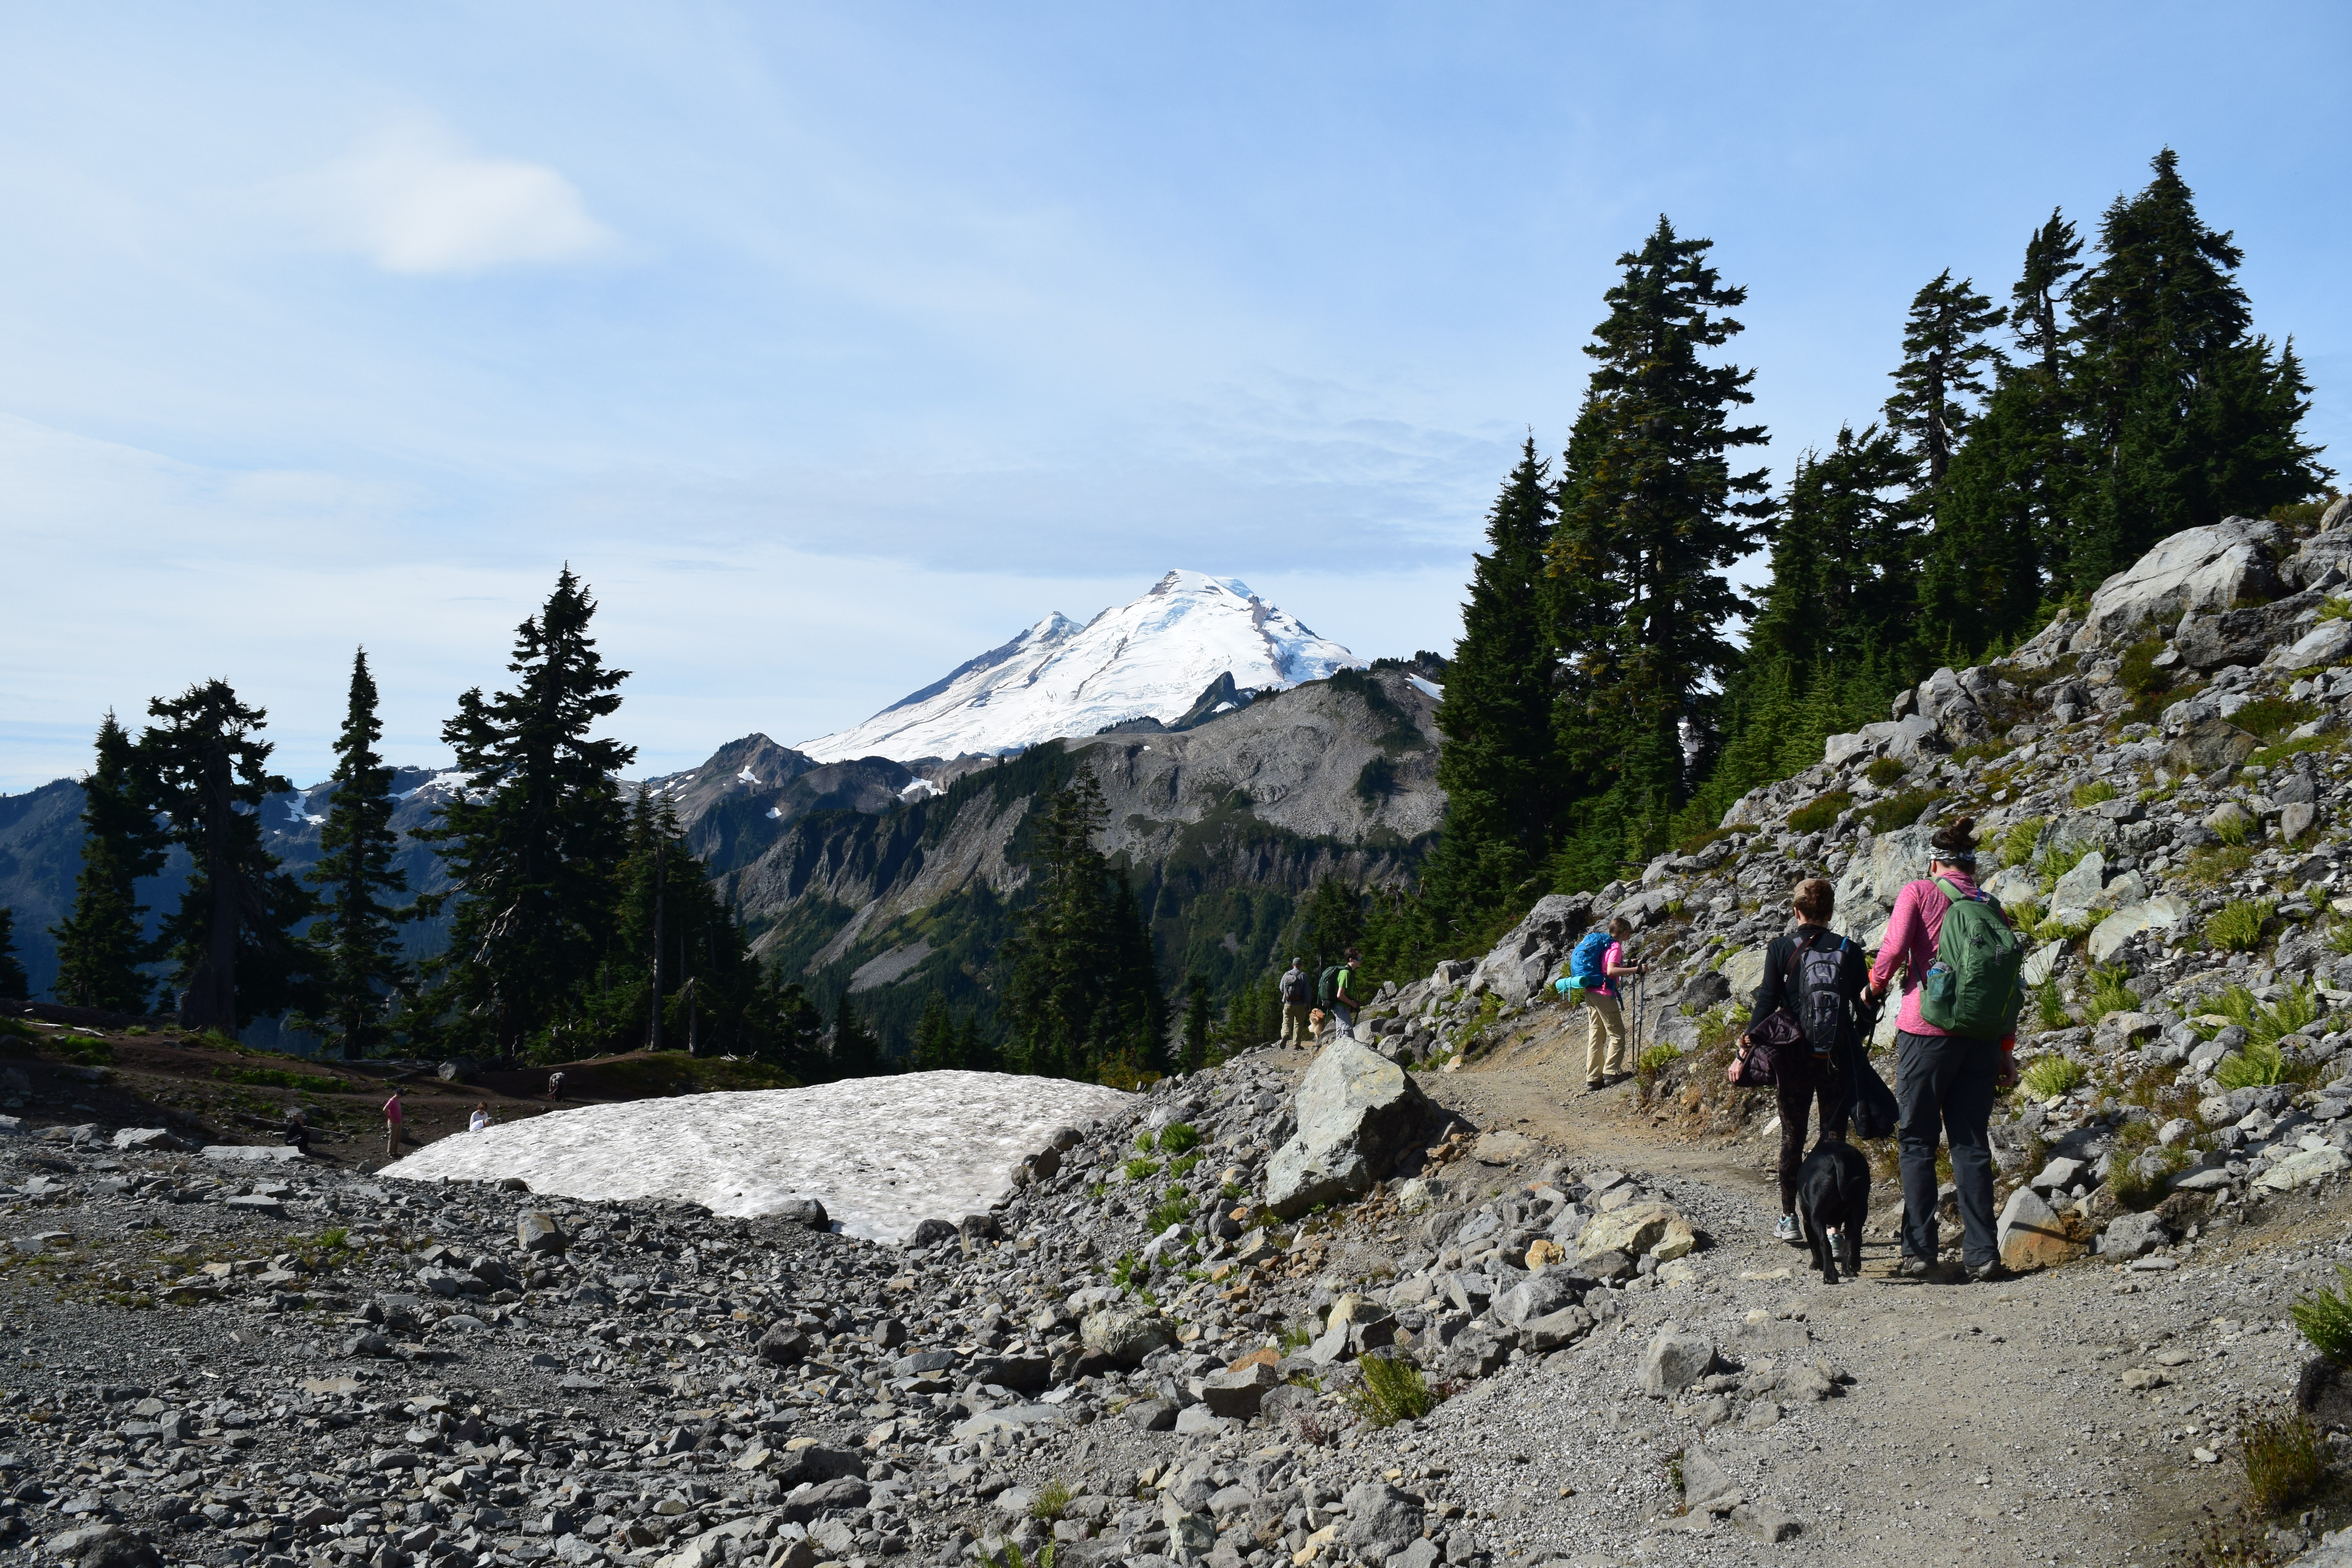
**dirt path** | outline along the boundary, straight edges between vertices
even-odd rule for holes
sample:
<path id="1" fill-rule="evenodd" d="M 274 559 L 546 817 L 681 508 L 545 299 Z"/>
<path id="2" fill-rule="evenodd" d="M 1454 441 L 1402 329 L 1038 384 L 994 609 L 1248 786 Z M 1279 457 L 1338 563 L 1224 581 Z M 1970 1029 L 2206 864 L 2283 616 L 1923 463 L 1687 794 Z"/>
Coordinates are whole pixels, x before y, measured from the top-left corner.
<path id="1" fill-rule="evenodd" d="M 1667 1317 L 1708 1334 L 1733 1359 L 1798 1351 L 1842 1363 L 1854 1379 L 1845 1397 L 1791 1409 L 1782 1425 L 1753 1434 L 1730 1422 L 1705 1434 L 1709 1452 L 1742 1457 L 1806 1529 L 1790 1547 L 1764 1548 L 1717 1527 L 1707 1538 L 1648 1538 L 1644 1556 L 1844 1563 L 2158 1563 L 2180 1561 L 2214 1515 L 2233 1514 L 2245 1490 L 2232 1434 L 2242 1405 L 2279 1411 L 2305 1353 L 2284 1312 L 2294 1294 L 2329 1280 L 2352 1218 L 2352 1202 L 2298 1203 L 2264 1224 L 2229 1224 L 2180 1248 L 2175 1271 L 2127 1270 L 2089 1262 L 1990 1286 L 1921 1284 L 1892 1279 L 1899 1193 L 1879 1181 L 1863 1281 L 1828 1288 L 1809 1269 L 1807 1254 L 1769 1238 L 1778 1206 L 1766 1141 L 1680 1142 L 1651 1130 L 1631 1083 L 1596 1095 L 1582 1090 L 1582 1033 L 1550 1015 L 1474 1068 L 1423 1079 L 1431 1094 L 1486 1128 L 1509 1127 L 1545 1142 L 1580 1173 L 1613 1165 L 1667 1193 L 1711 1237 L 1696 1284 L 1647 1292 L 1601 1356 L 1621 1385 L 1630 1382 L 1647 1336 Z M 1658 1448 L 1703 1440 L 1688 1407 L 1635 1399 L 1630 1419 L 1659 1422 Z M 1552 1549 L 1570 1552 L 1591 1541 L 1592 1510 L 1560 1505 Z M 2127 1368 L 2163 1378 L 2152 1390 L 2126 1387 Z"/>

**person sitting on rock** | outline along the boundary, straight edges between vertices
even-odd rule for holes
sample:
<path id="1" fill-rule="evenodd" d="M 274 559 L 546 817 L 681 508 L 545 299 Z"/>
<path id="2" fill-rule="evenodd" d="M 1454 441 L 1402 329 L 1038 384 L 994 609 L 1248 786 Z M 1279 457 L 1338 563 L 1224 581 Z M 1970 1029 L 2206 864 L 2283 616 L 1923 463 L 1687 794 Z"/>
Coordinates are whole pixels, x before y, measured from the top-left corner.
<path id="1" fill-rule="evenodd" d="M 1938 1245 L 1937 1149 L 1939 1134 L 1948 1142 L 1964 1239 L 1963 1261 L 1971 1280 L 1989 1281 L 2000 1276 L 1989 1124 L 1997 1089 L 2017 1082 L 2014 1032 L 2000 1039 L 1962 1037 L 1927 1023 L 1922 1014 L 1921 985 L 1937 957 L 1943 922 L 1955 899 L 1983 900 L 1974 881 L 1976 845 L 1973 818 L 1963 817 L 1932 834 L 1928 878 L 1903 886 L 1869 980 L 1873 997 L 1882 997 L 1897 969 L 1906 974 L 1898 1026 L 1896 1096 L 1900 1108 L 1900 1157 L 1905 1202 L 1902 1258 L 1896 1272 L 1906 1278 L 1926 1278 L 1935 1269 Z"/>
<path id="2" fill-rule="evenodd" d="M 1780 1118 L 1778 1174 L 1781 1212 L 1774 1232 L 1778 1239 L 1793 1244 L 1801 1240 L 1796 1215 L 1797 1176 L 1803 1161 L 1813 1101 L 1819 1099 L 1822 1140 L 1844 1142 L 1850 1111 L 1845 1052 L 1861 1043 L 1857 1019 L 1861 995 L 1868 981 L 1867 965 L 1860 944 L 1828 929 L 1836 896 L 1830 881 L 1816 878 L 1800 881 L 1791 896 L 1796 929 L 1775 939 L 1768 947 L 1762 981 L 1755 993 L 1748 1038 L 1759 1024 L 1784 1006 L 1803 1024 L 1811 1010 L 1801 1005 L 1800 988 L 1824 979 L 1833 984 L 1843 1038 L 1804 1045 L 1776 1057 L 1773 1078 Z"/>
<path id="3" fill-rule="evenodd" d="M 468 1123 L 468 1131 L 477 1132 L 486 1130 L 490 1123 L 490 1120 L 486 1102 L 478 1102 L 470 1114 Z"/>

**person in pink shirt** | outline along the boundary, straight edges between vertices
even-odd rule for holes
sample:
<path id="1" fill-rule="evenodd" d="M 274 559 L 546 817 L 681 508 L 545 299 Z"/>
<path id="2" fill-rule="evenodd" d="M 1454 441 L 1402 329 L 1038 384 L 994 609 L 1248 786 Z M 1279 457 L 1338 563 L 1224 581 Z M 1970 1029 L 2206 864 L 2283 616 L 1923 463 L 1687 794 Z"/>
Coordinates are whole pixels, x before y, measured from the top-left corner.
<path id="1" fill-rule="evenodd" d="M 399 1158 L 399 1149 L 404 1129 L 404 1107 L 399 1090 L 396 1086 L 383 1108 L 386 1122 L 386 1156 L 388 1160 Z"/>
<path id="2" fill-rule="evenodd" d="M 1918 991 L 1937 952 L 1945 913 L 1954 901 L 1946 885 L 1966 899 L 1987 898 L 1975 884 L 1976 847 L 1973 818 L 1962 817 L 1931 836 L 1929 876 L 1902 888 L 1869 979 L 1872 996 L 1882 998 L 1897 971 L 1904 974 L 1896 1041 L 1901 1178 L 1905 1196 L 1900 1276 L 1924 1279 L 1933 1274 L 1938 1249 L 1936 1153 L 1939 1137 L 1948 1141 L 1963 1232 L 1963 1261 L 1969 1279 L 1983 1282 L 2000 1276 L 1989 1121 L 1997 1090 L 2017 1081 L 2013 1039 L 1976 1039 L 1954 1036 L 1924 1021 Z"/>

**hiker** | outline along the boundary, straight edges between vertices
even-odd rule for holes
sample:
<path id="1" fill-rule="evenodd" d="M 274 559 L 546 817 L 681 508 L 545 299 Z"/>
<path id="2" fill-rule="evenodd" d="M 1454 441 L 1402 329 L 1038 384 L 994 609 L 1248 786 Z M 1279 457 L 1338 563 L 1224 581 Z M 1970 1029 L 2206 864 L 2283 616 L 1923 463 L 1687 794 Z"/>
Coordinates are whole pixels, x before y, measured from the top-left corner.
<path id="1" fill-rule="evenodd" d="M 308 1131 L 299 1107 L 289 1106 L 286 1112 L 283 1135 L 288 1144 L 292 1146 L 301 1154 L 307 1157 L 310 1152 Z"/>
<path id="2" fill-rule="evenodd" d="M 1742 1036 L 1744 1058 L 1757 1026 L 1784 1006 L 1796 1018 L 1804 1038 L 1796 1047 L 1776 1055 L 1772 1072 L 1780 1118 L 1779 1184 L 1781 1213 L 1775 1228 L 1776 1239 L 1793 1244 L 1801 1241 L 1796 1216 L 1797 1183 L 1814 1101 L 1819 1100 L 1822 1141 L 1845 1142 L 1850 1107 L 1849 1054 L 1860 1042 L 1860 997 L 1868 981 L 1867 959 L 1858 943 L 1828 929 L 1834 909 L 1834 887 L 1818 877 L 1800 881 L 1791 895 L 1796 929 L 1775 939 L 1768 947 L 1762 980 L 1754 995 L 1749 1027 Z"/>
<path id="3" fill-rule="evenodd" d="M 1286 1047 L 1294 1045 L 1304 1047 L 1310 1044 L 1309 1015 L 1313 997 L 1313 984 L 1304 972 L 1301 958 L 1294 954 L 1289 968 L 1279 978 L 1279 992 L 1282 1003 L 1281 1041 Z"/>
<path id="4" fill-rule="evenodd" d="M 478 1132 L 487 1129 L 490 1122 L 486 1102 L 478 1102 L 469 1116 L 468 1128 L 469 1132 Z"/>
<path id="5" fill-rule="evenodd" d="M 1649 966 L 1630 962 L 1623 944 L 1633 932 L 1630 921 L 1620 915 L 1611 920 L 1605 932 L 1592 932 L 1580 941 L 1571 957 L 1572 973 L 1580 961 L 1583 966 L 1580 988 L 1589 1013 L 1586 1091 L 1597 1091 L 1630 1075 L 1625 1025 L 1618 991 L 1619 977 L 1645 975 Z"/>
<path id="6" fill-rule="evenodd" d="M 1948 1142 L 1963 1233 L 1963 1261 L 1969 1279 L 1984 1283 L 2000 1276 L 1988 1125 L 1997 1089 L 2016 1083 L 2015 1025 L 2023 993 L 2017 978 L 2024 950 L 1999 903 L 1976 887 L 1974 821 L 1965 816 L 1932 834 L 1927 879 L 1906 883 L 1900 891 L 1869 982 L 1873 998 L 1882 997 L 1898 969 L 1905 976 L 1898 1023 L 1896 1097 L 1900 1107 L 1900 1160 L 1905 1205 L 1900 1276 L 1924 1279 L 1934 1272 L 1938 1246 L 1936 1152 L 1939 1132 Z"/>
<path id="7" fill-rule="evenodd" d="M 404 1109 L 399 1089 L 395 1085 L 382 1110 L 386 1120 L 386 1156 L 388 1160 L 397 1158 L 403 1132 Z"/>
<path id="8" fill-rule="evenodd" d="M 559 1070 L 551 1073 L 548 1080 L 546 1093 L 548 1100 L 551 1101 L 560 1101 L 562 1098 L 564 1074 Z"/>
<path id="9" fill-rule="evenodd" d="M 1350 946 L 1346 952 L 1343 962 L 1333 975 L 1329 999 L 1331 1015 L 1337 1021 L 1338 1032 L 1344 1036 L 1352 1036 L 1357 1014 L 1362 1005 L 1351 989 L 1360 982 L 1360 953 L 1359 949 Z"/>

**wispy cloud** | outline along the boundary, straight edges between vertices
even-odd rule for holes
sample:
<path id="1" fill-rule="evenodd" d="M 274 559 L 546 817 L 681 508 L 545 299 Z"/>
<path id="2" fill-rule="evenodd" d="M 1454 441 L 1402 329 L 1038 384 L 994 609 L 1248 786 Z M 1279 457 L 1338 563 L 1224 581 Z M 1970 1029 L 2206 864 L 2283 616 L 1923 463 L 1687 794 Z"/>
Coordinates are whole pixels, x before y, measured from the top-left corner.
<path id="1" fill-rule="evenodd" d="M 593 254 L 611 244 L 612 233 L 592 216 L 579 190 L 559 172 L 542 165 L 477 153 L 444 127 L 425 121 L 386 128 L 326 168 L 283 182 L 278 190 L 312 224 L 327 245 L 362 255 L 387 271 L 415 275 L 464 273 L 512 265 L 562 263 Z"/>

